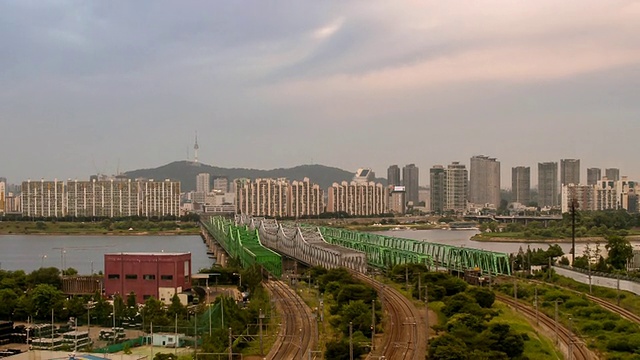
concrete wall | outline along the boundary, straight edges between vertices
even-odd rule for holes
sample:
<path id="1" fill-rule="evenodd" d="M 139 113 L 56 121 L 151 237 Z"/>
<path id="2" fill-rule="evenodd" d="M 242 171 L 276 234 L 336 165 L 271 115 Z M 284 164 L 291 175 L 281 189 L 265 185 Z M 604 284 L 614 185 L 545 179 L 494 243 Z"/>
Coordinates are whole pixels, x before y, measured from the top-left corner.
<path id="1" fill-rule="evenodd" d="M 585 284 L 589 284 L 589 274 L 553 266 L 554 271 L 560 275 L 571 278 L 577 281 Z M 608 288 L 617 289 L 617 280 L 618 279 L 591 275 L 591 284 Z M 621 279 L 620 282 L 620 289 L 628 291 L 640 296 L 640 283 Z"/>

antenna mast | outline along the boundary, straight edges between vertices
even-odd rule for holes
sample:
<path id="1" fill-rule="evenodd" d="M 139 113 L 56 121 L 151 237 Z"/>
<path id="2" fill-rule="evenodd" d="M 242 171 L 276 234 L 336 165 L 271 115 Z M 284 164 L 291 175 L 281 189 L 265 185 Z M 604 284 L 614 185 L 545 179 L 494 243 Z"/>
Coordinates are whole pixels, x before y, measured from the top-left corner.
<path id="1" fill-rule="evenodd" d="M 194 162 L 197 163 L 198 163 L 198 150 L 199 148 L 197 138 L 197 132 L 196 130 L 195 136 L 194 153 Z"/>

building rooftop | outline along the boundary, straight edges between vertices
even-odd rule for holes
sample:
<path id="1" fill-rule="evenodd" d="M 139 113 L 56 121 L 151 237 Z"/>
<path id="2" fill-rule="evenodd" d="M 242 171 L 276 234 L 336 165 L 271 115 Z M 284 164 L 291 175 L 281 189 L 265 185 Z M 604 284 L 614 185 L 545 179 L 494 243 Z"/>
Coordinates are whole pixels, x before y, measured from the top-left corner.
<path id="1" fill-rule="evenodd" d="M 188 252 L 184 253 L 186 252 L 181 253 L 177 252 L 121 252 L 117 253 L 107 253 L 104 255 L 122 255 L 143 256 L 169 256 L 184 255 L 188 255 L 192 253 Z"/>

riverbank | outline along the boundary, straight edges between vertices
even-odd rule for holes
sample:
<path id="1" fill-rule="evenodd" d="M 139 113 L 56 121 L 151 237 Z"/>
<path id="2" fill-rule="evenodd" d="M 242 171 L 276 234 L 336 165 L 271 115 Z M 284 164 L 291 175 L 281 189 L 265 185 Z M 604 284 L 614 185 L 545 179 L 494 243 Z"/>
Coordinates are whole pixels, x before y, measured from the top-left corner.
<path id="1" fill-rule="evenodd" d="M 53 235 L 76 236 L 177 236 L 184 235 L 191 236 L 200 234 L 200 229 L 197 223 L 193 222 L 186 222 L 164 221 L 156 222 L 145 220 L 138 221 L 106 222 L 43 222 L 42 221 L 32 222 L 6 221 L 0 222 L 0 235 Z"/>
<path id="2" fill-rule="evenodd" d="M 512 237 L 496 235 L 489 235 L 484 233 L 482 234 L 478 234 L 470 238 L 472 241 L 483 242 L 495 242 L 518 243 L 572 243 L 572 238 L 530 238 Z M 602 237 L 580 237 L 575 239 L 576 243 L 606 243 L 607 241 Z M 625 238 L 630 241 L 640 241 L 640 235 L 630 235 Z"/>

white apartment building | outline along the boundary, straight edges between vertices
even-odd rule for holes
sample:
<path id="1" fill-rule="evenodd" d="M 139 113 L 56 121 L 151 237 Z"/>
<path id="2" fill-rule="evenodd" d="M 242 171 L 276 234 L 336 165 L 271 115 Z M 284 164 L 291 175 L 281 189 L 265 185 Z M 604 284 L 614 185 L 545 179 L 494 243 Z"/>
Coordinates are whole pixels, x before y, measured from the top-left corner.
<path id="1" fill-rule="evenodd" d="M 623 209 L 633 213 L 638 212 L 639 207 L 637 189 L 637 182 L 628 180 L 624 175 L 619 181 L 611 180 L 605 177 L 597 181 L 595 185 L 564 185 L 562 188 L 562 211 L 568 213 L 571 199 L 574 198 L 578 201 L 578 209 L 587 211 L 590 210 L 610 210 Z"/>
<path id="2" fill-rule="evenodd" d="M 209 193 L 211 189 L 210 184 L 210 174 L 206 173 L 201 173 L 196 176 L 196 192 L 201 193 Z"/>
<path id="3" fill-rule="evenodd" d="M 255 216 L 278 217 L 289 217 L 290 185 L 286 179 L 282 178 L 277 179 L 259 178 L 252 181 L 245 179 L 237 179 L 234 181 L 236 186 L 236 208 L 239 213 Z"/>
<path id="4" fill-rule="evenodd" d="M 328 197 L 327 212 L 345 212 L 350 215 L 355 216 L 366 216 L 383 214 L 388 212 L 388 199 L 389 201 L 388 189 L 380 183 L 371 182 L 367 183 L 360 183 L 343 181 L 341 184 L 335 183 L 328 189 Z"/>
<path id="5" fill-rule="evenodd" d="M 168 180 L 157 182 L 153 180 L 93 180 L 89 181 L 68 180 L 67 184 L 61 181 L 27 181 L 22 184 L 21 202 L 23 216 L 32 217 L 123 217 L 136 216 L 151 217 L 180 216 L 180 182 Z"/>
<path id="6" fill-rule="evenodd" d="M 290 185 L 291 193 L 290 216 L 297 218 L 309 216 L 317 216 L 324 212 L 324 192 L 319 185 L 311 182 L 309 178 L 305 178 L 301 181 L 294 180 Z"/>

